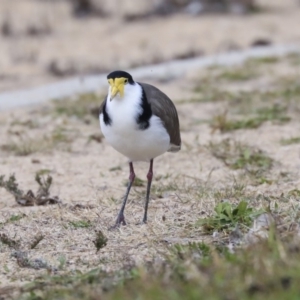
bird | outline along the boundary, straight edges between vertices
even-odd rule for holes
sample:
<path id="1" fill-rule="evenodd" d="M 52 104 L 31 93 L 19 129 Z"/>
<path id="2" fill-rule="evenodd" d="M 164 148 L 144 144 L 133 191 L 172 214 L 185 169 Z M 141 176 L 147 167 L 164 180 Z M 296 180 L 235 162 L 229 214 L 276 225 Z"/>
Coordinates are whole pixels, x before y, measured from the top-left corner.
<path id="1" fill-rule="evenodd" d="M 108 88 L 108 92 L 100 107 L 99 119 L 101 131 L 108 143 L 116 150 L 128 158 L 129 168 L 129 181 L 122 205 L 116 220 L 114 227 L 126 224 L 124 213 L 128 197 L 135 178 L 135 175 L 133 163 L 140 161 L 149 162 L 149 170 L 147 174 L 147 187 L 143 218 L 141 223 L 147 223 L 147 216 L 153 172 L 153 162 L 155 158 L 166 152 L 178 152 L 181 148 L 180 124 L 177 111 L 175 106 L 171 99 L 159 89 L 152 85 L 134 81 L 132 76 L 126 71 L 117 70 L 107 74 Z"/>

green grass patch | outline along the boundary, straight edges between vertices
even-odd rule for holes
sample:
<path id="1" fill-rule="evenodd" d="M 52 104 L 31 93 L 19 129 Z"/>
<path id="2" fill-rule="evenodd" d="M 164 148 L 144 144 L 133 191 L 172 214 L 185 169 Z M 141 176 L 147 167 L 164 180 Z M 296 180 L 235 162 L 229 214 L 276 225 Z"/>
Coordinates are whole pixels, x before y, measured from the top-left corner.
<path id="1" fill-rule="evenodd" d="M 22 136 L 12 140 L 14 139 L 11 140 L 7 143 L 1 145 L 1 150 L 8 153 L 11 153 L 17 156 L 27 156 L 33 153 L 37 152 L 42 148 L 40 148 L 43 143 L 42 143 L 41 144 L 39 140 L 37 144 L 36 141 Z M 42 140 L 42 142 L 44 142 L 44 140 Z"/>
<path id="2" fill-rule="evenodd" d="M 246 179 L 248 184 L 254 185 L 258 185 L 266 183 L 270 184 L 273 182 L 270 171 L 274 163 L 273 159 L 270 157 L 263 151 L 257 148 L 238 142 L 228 139 L 222 141 L 217 143 L 209 143 L 208 148 L 214 157 L 219 159 L 228 167 L 234 170 L 242 170 L 243 172 L 239 174 L 241 181 Z"/>
<path id="3" fill-rule="evenodd" d="M 248 197 L 245 190 L 245 186 L 239 182 L 238 182 L 235 180 L 234 184 L 231 186 L 226 186 L 225 188 L 214 190 L 211 191 L 213 195 L 213 197 L 216 201 L 217 202 L 225 201 L 226 200 L 234 202 L 238 202 L 242 197 L 243 199 L 248 198 Z"/>
<path id="4" fill-rule="evenodd" d="M 191 103 L 218 102 L 222 101 L 228 104 L 228 113 L 237 117 L 229 121 L 228 117 L 224 125 L 224 118 L 220 117 L 221 123 L 221 127 L 225 131 L 229 131 L 238 129 L 253 128 L 257 128 L 267 121 L 282 123 L 290 121 L 290 114 L 300 110 L 300 80 L 295 76 L 276 78 L 268 90 L 232 91 L 228 90 L 226 86 L 220 82 L 217 86 L 216 84 L 218 81 L 217 74 L 210 74 L 209 76 L 199 80 L 194 89 L 195 95 L 189 99 L 180 102 L 183 103 Z M 219 120 L 213 122 L 215 125 Z"/>
<path id="5" fill-rule="evenodd" d="M 53 101 L 53 108 L 55 113 L 61 115 L 71 116 L 75 116 L 80 119 L 84 119 L 89 116 L 92 116 L 98 119 L 100 106 L 105 97 L 97 95 L 94 93 L 89 93 L 87 94 L 83 94 L 79 95 L 74 98 L 68 98 L 56 100 Z"/>
<path id="6" fill-rule="evenodd" d="M 200 82 L 202 83 L 198 84 L 194 91 L 196 94 L 194 97 L 188 100 L 183 102 L 184 103 L 200 103 L 211 102 L 226 101 L 230 101 L 235 96 L 230 92 L 226 91 L 215 87 L 215 86 L 205 82 Z"/>
<path id="7" fill-rule="evenodd" d="M 77 228 L 88 228 L 92 226 L 91 222 L 89 221 L 83 220 L 80 220 L 76 221 L 70 221 L 69 223 L 72 227 Z"/>
<path id="8" fill-rule="evenodd" d="M 268 107 L 260 108 L 256 110 L 255 115 L 251 117 L 246 116 L 240 119 L 234 120 L 230 120 L 228 117 L 227 111 L 221 114 L 217 115 L 212 119 L 211 126 L 213 131 L 218 130 L 223 133 L 235 130 L 244 129 L 255 129 L 259 127 L 264 123 L 268 121 L 283 123 L 290 121 L 290 117 L 286 115 L 287 111 L 287 107 L 281 107 L 277 105 L 272 105 L 274 106 Z"/>
<path id="9" fill-rule="evenodd" d="M 223 133 L 235 130 L 244 129 L 254 129 L 259 127 L 263 122 L 260 118 L 246 118 L 239 120 L 229 120 L 227 113 L 228 112 L 224 112 L 224 113 L 214 116 L 212 120 L 210 125 L 213 131 L 220 130 L 221 133 Z"/>
<path id="10" fill-rule="evenodd" d="M 157 197 L 159 198 L 163 198 L 165 193 L 173 192 L 183 187 L 181 187 L 177 185 L 176 181 L 173 181 L 166 184 L 158 183 L 154 183 L 151 188 L 151 193 Z"/>
<path id="11" fill-rule="evenodd" d="M 273 164 L 273 159 L 269 157 L 266 153 L 261 150 L 239 142 L 233 141 L 229 139 L 224 139 L 223 141 L 216 143 L 210 143 L 208 147 L 213 155 L 224 162 L 224 164 L 232 169 L 245 169 L 249 171 L 253 172 L 261 170 L 270 170 Z"/>
<path id="12" fill-rule="evenodd" d="M 15 135 L 17 136 L 11 136 L 8 142 L 0 146 L 2 151 L 18 156 L 27 156 L 34 153 L 41 152 L 45 152 L 53 150 L 54 148 L 65 151 L 71 151 L 71 145 L 77 134 L 77 132 L 60 126 L 58 126 L 48 133 L 44 135 L 32 137 L 25 134 Z"/>
<path id="13" fill-rule="evenodd" d="M 281 123 L 284 123 L 290 121 L 290 117 L 286 115 L 287 111 L 287 107 L 274 104 L 275 105 L 273 105 L 269 107 L 265 107 L 257 109 L 256 114 L 257 112 L 257 118 L 263 121 L 263 122 L 268 121 L 277 121 Z"/>
<path id="14" fill-rule="evenodd" d="M 97 252 L 101 249 L 105 247 L 107 244 L 108 239 L 107 238 L 100 229 L 99 231 L 96 231 L 96 236 L 94 241 L 93 239 L 93 242 L 96 248 L 96 252 Z"/>
<path id="15" fill-rule="evenodd" d="M 116 166 L 109 169 L 110 172 L 121 171 L 122 169 L 122 167 L 120 166 Z"/>
<path id="16" fill-rule="evenodd" d="M 296 77 L 289 77 L 279 78 L 276 83 L 279 85 L 279 89 L 277 91 L 278 97 L 282 99 L 286 102 L 289 103 L 293 102 L 299 105 L 300 97 L 300 82 L 298 76 Z"/>
<path id="17" fill-rule="evenodd" d="M 153 300 L 166 299 L 176 300 L 183 299 L 226 299 L 239 300 L 262 299 L 298 299 L 300 294 L 299 282 L 300 278 L 300 254 L 296 245 L 291 241 L 280 240 L 272 236 L 267 240 L 240 249 L 233 253 L 223 246 L 214 246 L 203 243 L 191 243 L 184 245 L 178 244 L 168 247 L 163 255 L 164 263 L 150 263 L 146 266 L 136 267 L 137 266 L 126 267 L 114 272 L 104 272 L 99 267 L 86 273 L 76 272 L 53 276 L 45 275 L 22 287 L 18 299 L 23 300 L 43 299 L 47 300 L 54 299 L 68 300 L 73 299 L 98 299 L 113 300 L 122 299 L 126 300 L 137 299 Z"/>
<path id="18" fill-rule="evenodd" d="M 23 121 L 17 120 L 13 120 L 10 125 L 13 126 L 19 126 L 23 128 L 26 127 L 29 129 L 35 129 L 40 127 L 40 125 L 36 120 L 28 119 L 30 120 Z"/>
<path id="19" fill-rule="evenodd" d="M 12 215 L 9 219 L 10 222 L 15 222 L 20 220 L 26 216 L 24 214 L 18 215 L 20 214 L 15 214 L 17 215 Z"/>
<path id="20" fill-rule="evenodd" d="M 30 244 L 30 249 L 35 249 L 38 245 L 45 237 L 45 236 L 39 233 L 37 235 L 36 234 Z"/>
<path id="21" fill-rule="evenodd" d="M 285 139 L 281 139 L 280 144 L 283 145 L 299 144 L 300 142 L 300 138 L 298 135 L 297 137 L 293 137 Z"/>
<path id="22" fill-rule="evenodd" d="M 300 54 L 298 53 L 292 53 L 288 55 L 287 54 L 287 59 L 289 63 L 293 66 L 298 65 L 300 65 Z"/>
<path id="23" fill-rule="evenodd" d="M 132 185 L 134 187 L 144 187 L 145 185 L 146 181 L 142 179 L 137 176 L 136 176 Z M 128 185 L 128 181 L 124 181 L 123 185 L 127 187 Z"/>
<path id="24" fill-rule="evenodd" d="M 20 240 L 16 240 L 15 238 L 11 238 L 7 235 L 4 233 L 0 233 L 0 241 L 3 245 L 7 245 L 9 247 L 15 249 L 19 249 L 21 245 L 21 244 Z"/>
<path id="25" fill-rule="evenodd" d="M 64 143 L 67 144 L 71 143 L 73 141 L 74 131 L 60 126 L 58 127 L 57 127 L 53 130 L 48 138 L 50 144 L 57 145 Z"/>
<path id="26" fill-rule="evenodd" d="M 248 206 L 248 202 L 242 200 L 236 205 L 235 205 L 226 201 L 217 204 L 214 210 L 214 215 L 208 218 L 201 219 L 196 223 L 203 227 L 206 232 L 210 233 L 214 231 L 227 231 L 229 232 L 236 228 L 237 225 L 241 225 L 249 227 L 253 221 L 259 214 L 264 212 L 260 210 L 256 210 Z"/>
<path id="27" fill-rule="evenodd" d="M 281 59 L 279 57 L 273 56 L 267 56 L 269 57 L 264 57 L 254 58 L 248 59 L 246 63 L 250 65 L 255 65 L 274 64 L 280 62 Z"/>
<path id="28" fill-rule="evenodd" d="M 243 64 L 245 65 L 233 68 L 229 68 L 218 74 L 216 77 L 217 80 L 230 81 L 247 81 L 255 78 L 258 77 L 259 73 L 258 74 L 257 68 L 254 68 L 247 64 Z"/>

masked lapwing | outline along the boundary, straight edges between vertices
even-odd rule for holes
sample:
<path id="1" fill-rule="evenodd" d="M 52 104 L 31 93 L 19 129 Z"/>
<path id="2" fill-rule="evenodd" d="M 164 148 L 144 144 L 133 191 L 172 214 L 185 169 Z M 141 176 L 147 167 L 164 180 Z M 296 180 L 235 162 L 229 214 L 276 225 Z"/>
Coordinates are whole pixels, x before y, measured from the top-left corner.
<path id="1" fill-rule="evenodd" d="M 151 85 L 134 81 L 131 75 L 124 71 L 113 71 L 107 77 L 109 86 L 108 93 L 100 108 L 100 113 L 99 117 L 101 130 L 108 143 L 116 150 L 128 158 L 130 174 L 128 187 L 119 213 L 116 222 L 116 226 L 121 224 L 126 226 L 124 212 L 129 193 L 135 178 L 133 162 L 142 161 L 151 162 L 147 176 L 147 188 L 143 223 L 147 223 L 147 213 L 149 201 L 151 184 L 153 175 L 153 159 L 166 152 L 176 152 L 180 150 L 181 146 L 181 141 L 178 114 L 174 105 L 167 95 L 166 95 L 157 88 Z"/>

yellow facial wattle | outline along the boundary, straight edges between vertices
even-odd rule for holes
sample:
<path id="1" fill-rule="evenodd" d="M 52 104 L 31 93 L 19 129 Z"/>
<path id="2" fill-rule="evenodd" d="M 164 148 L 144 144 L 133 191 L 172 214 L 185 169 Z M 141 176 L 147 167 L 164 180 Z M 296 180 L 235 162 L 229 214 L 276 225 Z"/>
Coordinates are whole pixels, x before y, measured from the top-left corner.
<path id="1" fill-rule="evenodd" d="M 122 98 L 124 95 L 124 86 L 127 81 L 127 79 L 123 77 L 119 78 L 112 79 L 114 78 L 112 78 L 108 79 L 109 85 L 110 83 L 111 93 L 110 100 L 112 100 L 118 93 Z"/>

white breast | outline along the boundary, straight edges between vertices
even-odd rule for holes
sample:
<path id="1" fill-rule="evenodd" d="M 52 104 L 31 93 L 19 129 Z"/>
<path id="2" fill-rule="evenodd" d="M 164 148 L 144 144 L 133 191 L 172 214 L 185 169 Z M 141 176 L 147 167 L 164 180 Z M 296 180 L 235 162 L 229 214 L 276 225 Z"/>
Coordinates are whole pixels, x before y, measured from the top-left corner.
<path id="1" fill-rule="evenodd" d="M 125 95 L 122 99 L 118 96 L 111 101 L 108 99 L 106 103 L 106 110 L 112 121 L 111 125 L 105 125 L 103 118 L 103 114 L 100 115 L 100 127 L 108 143 L 115 149 L 127 157 L 131 161 L 147 161 L 160 155 L 167 151 L 170 146 L 170 138 L 166 130 L 158 117 L 153 115 L 150 119 L 150 126 L 145 130 L 141 130 L 136 122 L 136 118 L 142 111 L 141 105 L 142 89 L 140 85 L 136 83 L 135 85 L 126 85 Z"/>

